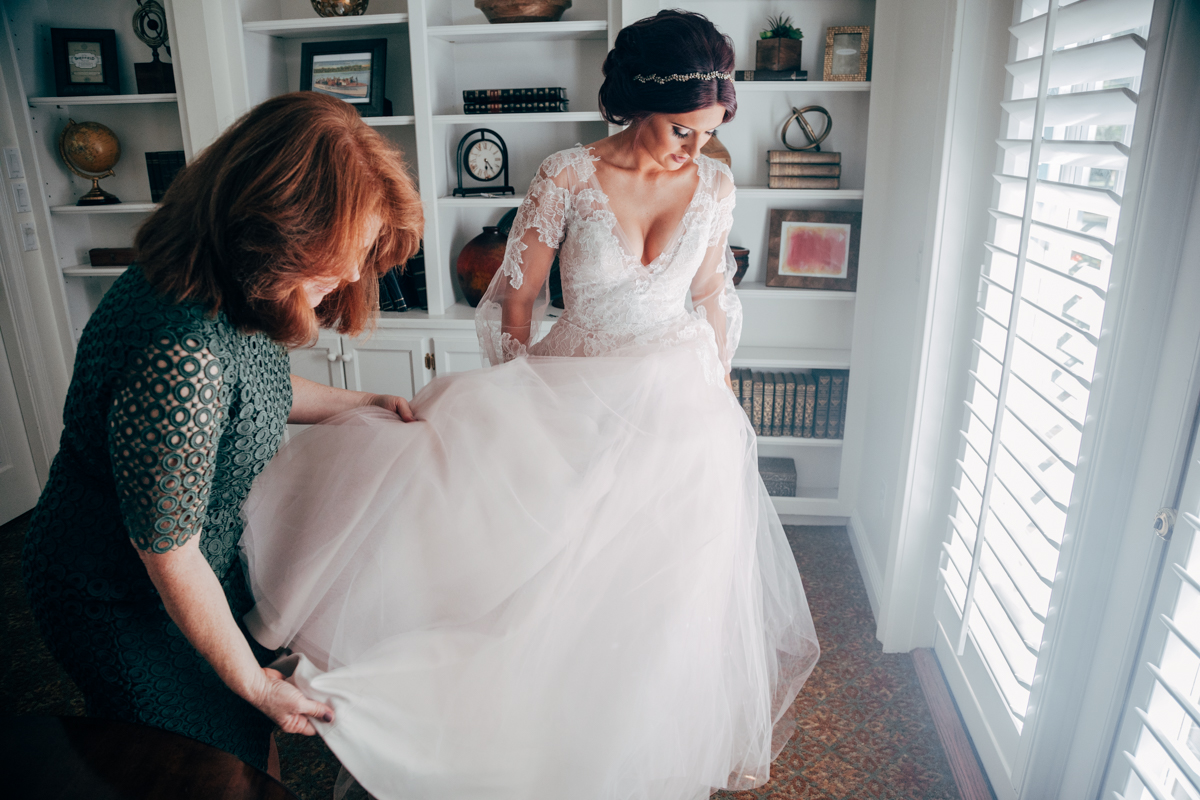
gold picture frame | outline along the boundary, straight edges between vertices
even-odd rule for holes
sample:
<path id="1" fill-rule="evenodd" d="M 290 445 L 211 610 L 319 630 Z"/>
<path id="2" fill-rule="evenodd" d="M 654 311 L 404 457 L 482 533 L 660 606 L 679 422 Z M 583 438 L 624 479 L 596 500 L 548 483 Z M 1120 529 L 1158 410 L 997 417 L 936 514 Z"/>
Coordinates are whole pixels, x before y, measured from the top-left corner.
<path id="1" fill-rule="evenodd" d="M 866 81 L 868 68 L 870 26 L 830 26 L 826 32 L 823 75 L 823 81 Z M 857 43 L 857 54 L 853 51 Z"/>

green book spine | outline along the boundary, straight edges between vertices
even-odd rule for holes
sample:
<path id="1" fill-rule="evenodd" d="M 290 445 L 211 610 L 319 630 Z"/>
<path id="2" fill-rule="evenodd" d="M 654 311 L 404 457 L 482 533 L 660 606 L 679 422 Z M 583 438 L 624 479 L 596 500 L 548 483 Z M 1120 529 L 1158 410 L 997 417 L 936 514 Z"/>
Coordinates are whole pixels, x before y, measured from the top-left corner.
<path id="1" fill-rule="evenodd" d="M 840 423 L 842 411 L 845 375 L 843 370 L 831 370 L 830 399 L 827 432 L 827 438 L 841 438 Z"/>
<path id="2" fill-rule="evenodd" d="M 748 420 L 752 419 L 752 379 L 750 370 L 746 369 L 740 369 L 741 377 L 741 391 L 740 402 Z"/>
<path id="3" fill-rule="evenodd" d="M 843 399 L 841 412 L 841 416 L 839 422 L 839 438 L 844 438 L 846 418 L 848 402 L 849 370 L 844 371 L 845 377 L 843 392 Z"/>
<path id="4" fill-rule="evenodd" d="M 796 381 L 797 377 L 795 373 L 787 373 L 785 377 L 786 382 L 785 387 L 785 404 L 782 434 L 786 436 L 792 436 L 794 428 L 796 389 L 797 388 Z"/>
<path id="5" fill-rule="evenodd" d="M 776 380 L 775 383 L 775 396 L 774 411 L 772 421 L 772 435 L 777 436 L 783 435 L 783 423 L 785 411 L 786 399 L 786 376 L 783 372 L 775 373 Z"/>
<path id="6" fill-rule="evenodd" d="M 805 374 L 804 429 L 803 436 L 807 438 L 813 438 L 815 410 L 815 396 L 816 384 L 811 374 Z"/>
<path id="7" fill-rule="evenodd" d="M 731 387 L 734 396 L 740 400 L 741 396 L 741 374 L 740 369 L 735 368 L 730 371 L 729 375 Z"/>
<path id="8" fill-rule="evenodd" d="M 766 372 L 764 376 L 763 424 L 760 433 L 765 436 L 773 435 L 772 428 L 775 405 L 775 391 L 776 373 L 772 372 Z"/>
<path id="9" fill-rule="evenodd" d="M 831 377 L 828 370 L 813 370 L 813 376 L 816 382 L 816 396 L 813 437 L 819 439 L 828 438 L 828 426 Z"/>
<path id="10" fill-rule="evenodd" d="M 756 434 L 761 434 L 762 430 L 763 418 L 764 388 L 764 375 L 760 372 L 752 372 L 752 413 L 751 418 L 752 426 Z"/>

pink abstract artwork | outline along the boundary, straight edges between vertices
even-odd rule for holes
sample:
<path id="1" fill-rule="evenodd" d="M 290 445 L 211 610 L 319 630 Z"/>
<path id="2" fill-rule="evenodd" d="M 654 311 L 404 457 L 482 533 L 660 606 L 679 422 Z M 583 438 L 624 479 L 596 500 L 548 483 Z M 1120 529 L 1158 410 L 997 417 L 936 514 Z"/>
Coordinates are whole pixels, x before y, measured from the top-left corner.
<path id="1" fill-rule="evenodd" d="M 842 278 L 847 276 L 851 230 L 851 226 L 847 224 L 792 222 L 784 221 L 782 225 L 779 270 L 779 275 Z"/>

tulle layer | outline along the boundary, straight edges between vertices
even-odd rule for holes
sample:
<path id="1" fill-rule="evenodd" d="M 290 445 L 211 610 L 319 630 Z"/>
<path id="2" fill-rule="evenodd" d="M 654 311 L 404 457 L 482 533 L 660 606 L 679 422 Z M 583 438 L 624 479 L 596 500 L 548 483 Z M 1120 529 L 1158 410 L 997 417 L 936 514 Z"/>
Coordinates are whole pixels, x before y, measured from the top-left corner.
<path id="1" fill-rule="evenodd" d="M 754 435 L 727 389 L 706 384 L 697 351 L 682 347 L 645 355 L 590 358 L 521 358 L 498 367 L 436 379 L 413 401 L 420 422 L 405 424 L 377 409 L 354 410 L 308 430 L 286 445 L 257 482 L 246 508 L 245 554 L 257 606 L 246 619 L 252 633 L 268 648 L 286 645 L 302 655 L 293 678 L 307 693 L 334 706 L 338 718 L 317 728 L 347 769 L 377 798 L 691 800 L 718 788 L 747 789 L 767 781 L 770 762 L 793 731 L 788 709 L 818 657 L 816 638 L 793 556 L 757 473 Z"/>

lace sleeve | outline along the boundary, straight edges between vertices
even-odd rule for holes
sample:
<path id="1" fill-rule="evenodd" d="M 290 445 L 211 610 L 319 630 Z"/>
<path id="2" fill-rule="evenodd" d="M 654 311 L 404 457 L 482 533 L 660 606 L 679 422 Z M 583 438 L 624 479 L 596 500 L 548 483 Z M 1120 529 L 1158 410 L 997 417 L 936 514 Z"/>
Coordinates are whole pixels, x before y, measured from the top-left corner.
<path id="1" fill-rule="evenodd" d="M 163 332 L 145 352 L 135 354 L 115 392 L 108 415 L 110 455 L 122 515 L 131 540 L 139 550 L 162 553 L 183 545 L 203 528 L 219 442 L 226 418 L 220 399 L 223 380 L 221 363 L 196 335 L 185 334 L 178 337 Z"/>
<path id="2" fill-rule="evenodd" d="M 509 236 L 503 261 L 476 310 L 476 331 L 485 356 L 492 365 L 506 362 L 526 353 L 528 346 L 538 339 L 540 321 L 544 316 L 550 300 L 548 281 L 551 264 L 566 232 L 566 219 L 570 198 L 562 154 L 555 154 L 543 163 L 517 213 Z"/>
<path id="3" fill-rule="evenodd" d="M 730 370 L 733 356 L 737 349 L 742 327 L 742 309 L 731 279 L 736 270 L 732 254 L 727 243 L 729 232 L 732 226 L 735 195 L 731 175 L 723 168 L 717 184 L 717 202 L 706 254 L 691 284 L 691 297 L 695 314 L 708 322 L 713 329 L 720 359 L 726 372 Z"/>

